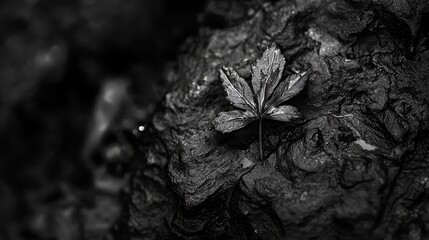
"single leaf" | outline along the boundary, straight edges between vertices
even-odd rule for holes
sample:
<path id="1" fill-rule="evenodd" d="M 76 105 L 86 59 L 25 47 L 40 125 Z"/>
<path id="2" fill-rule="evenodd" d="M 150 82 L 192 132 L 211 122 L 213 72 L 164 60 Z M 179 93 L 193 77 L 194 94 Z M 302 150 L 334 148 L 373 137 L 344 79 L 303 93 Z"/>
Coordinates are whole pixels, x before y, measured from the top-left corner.
<path id="1" fill-rule="evenodd" d="M 253 94 L 249 86 L 245 80 L 238 75 L 235 71 L 230 68 L 223 67 L 220 71 L 220 76 L 225 90 L 227 94 L 227 99 L 236 107 L 253 112 L 257 111 L 256 110 L 255 103 L 253 99 Z"/>
<path id="2" fill-rule="evenodd" d="M 252 68 L 252 84 L 255 95 L 256 94 L 260 111 L 262 110 L 267 98 L 270 96 L 280 81 L 285 63 L 285 60 L 280 51 L 277 47 L 274 46 L 264 51 L 262 56 L 256 63 Z"/>
<path id="3" fill-rule="evenodd" d="M 252 83 L 253 91 L 247 82 L 236 73 L 233 69 L 225 67 L 221 69 L 220 74 L 221 80 L 227 94 L 227 99 L 236 107 L 247 111 L 238 111 L 222 112 L 212 121 L 217 131 L 225 132 L 230 132 L 241 128 L 245 126 L 255 119 L 267 118 L 280 121 L 290 121 L 302 116 L 295 107 L 289 106 L 277 106 L 289 99 L 297 94 L 304 88 L 309 75 L 310 71 L 306 71 L 302 73 L 289 76 L 287 80 L 279 83 L 281 78 L 285 62 L 284 58 L 281 54 L 279 49 L 274 46 L 265 51 L 260 59 L 252 67 Z"/>
<path id="4" fill-rule="evenodd" d="M 288 122 L 293 120 L 296 119 L 302 118 L 302 114 L 299 112 L 297 108 L 289 105 L 283 105 L 281 106 L 272 108 L 268 113 L 267 112 L 266 118 L 279 121 Z"/>
<path id="5" fill-rule="evenodd" d="M 304 88 L 312 70 L 308 70 L 303 72 L 296 74 L 291 75 L 285 80 L 279 83 L 277 87 L 267 103 L 266 111 L 265 112 L 269 111 L 273 107 L 275 107 L 295 96 Z"/>
<path id="6" fill-rule="evenodd" d="M 256 117 L 252 112 L 248 111 L 245 112 L 237 110 L 232 110 L 234 111 L 224 112 L 220 112 L 218 116 L 214 119 L 213 123 L 215 127 L 216 130 L 225 133 L 240 129 L 247 125 L 255 119 Z"/>
<path id="7" fill-rule="evenodd" d="M 253 92 L 245 80 L 238 76 L 236 72 L 231 69 L 223 68 L 220 74 L 224 87 L 227 93 L 227 99 L 236 107 L 246 110 L 245 112 L 237 110 L 226 112 L 221 112 L 213 121 L 215 129 L 224 133 L 230 132 L 244 127 L 255 119 L 260 119 L 259 128 L 259 150 L 261 161 L 264 159 L 262 127 L 262 117 L 279 121 L 289 122 L 302 116 L 298 111 L 296 107 L 286 105 L 282 106 L 277 106 L 283 102 L 299 93 L 304 87 L 310 71 L 288 77 L 288 81 L 279 82 L 282 76 L 285 60 L 278 49 L 274 46 L 264 51 L 262 56 L 252 67 L 252 83 Z"/>

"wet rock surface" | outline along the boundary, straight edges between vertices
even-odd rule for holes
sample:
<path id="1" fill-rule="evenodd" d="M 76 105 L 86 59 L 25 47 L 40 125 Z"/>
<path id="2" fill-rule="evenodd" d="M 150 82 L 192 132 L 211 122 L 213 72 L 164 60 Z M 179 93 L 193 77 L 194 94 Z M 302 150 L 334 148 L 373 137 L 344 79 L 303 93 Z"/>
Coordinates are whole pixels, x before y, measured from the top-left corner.
<path id="1" fill-rule="evenodd" d="M 203 20 L 206 25 L 195 38 L 189 40 L 184 47 L 186 51 L 168 75 L 170 86 L 146 131 L 144 166 L 133 175 L 126 205 L 130 213 L 122 219 L 134 239 L 429 239 L 429 146 L 428 133 L 429 73 L 428 28 L 423 23 L 428 20 L 429 8 L 425 1 L 305 1 L 235 2 L 233 6 L 211 9 L 222 2 L 213 1 L 207 7 Z M 304 121 L 286 124 L 273 121 L 264 121 L 264 162 L 260 162 L 257 141 L 257 126 L 252 124 L 243 129 L 227 134 L 216 133 L 212 121 L 219 112 L 232 109 L 225 97 L 217 70 L 222 66 L 233 67 L 243 77 L 249 80 L 251 64 L 273 43 L 278 45 L 286 59 L 284 77 L 293 72 L 313 69 L 306 89 L 291 101 L 306 116 Z"/>

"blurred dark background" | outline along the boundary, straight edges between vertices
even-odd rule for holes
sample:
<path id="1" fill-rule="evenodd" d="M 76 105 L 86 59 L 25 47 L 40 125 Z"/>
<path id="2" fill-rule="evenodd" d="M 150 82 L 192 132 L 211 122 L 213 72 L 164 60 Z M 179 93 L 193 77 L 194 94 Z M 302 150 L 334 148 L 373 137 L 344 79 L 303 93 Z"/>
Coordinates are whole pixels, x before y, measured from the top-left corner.
<path id="1" fill-rule="evenodd" d="M 129 158 L 137 156 L 138 145 L 133 145 L 133 138 L 139 138 L 147 120 L 168 81 L 168 73 L 185 39 L 196 34 L 198 28 L 205 20 L 198 20 L 198 14 L 206 8 L 205 0 L 185 0 L 179 1 L 153 0 L 11 0 L 0 2 L 0 223 L 0 239 L 80 239 L 84 236 L 89 239 L 97 239 L 109 232 L 121 213 L 118 195 L 123 189 L 130 167 Z M 213 24 L 219 24 L 214 17 Z"/>

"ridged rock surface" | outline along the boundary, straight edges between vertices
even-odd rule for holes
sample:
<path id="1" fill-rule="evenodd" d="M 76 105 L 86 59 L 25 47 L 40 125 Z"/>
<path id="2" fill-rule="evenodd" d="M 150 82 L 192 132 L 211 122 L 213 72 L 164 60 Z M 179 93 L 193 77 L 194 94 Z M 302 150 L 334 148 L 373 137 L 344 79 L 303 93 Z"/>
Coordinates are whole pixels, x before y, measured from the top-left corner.
<path id="1" fill-rule="evenodd" d="M 233 3 L 212 0 L 201 17 L 205 24 L 197 37 L 190 39 L 184 46 L 185 52 L 174 67 L 167 74 L 170 86 L 146 133 L 144 166 L 133 175 L 128 201 L 128 212 L 124 220 L 133 239 L 400 239 L 429 239 L 429 133 L 428 129 L 429 75 L 429 28 L 425 25 L 429 18 L 429 7 L 426 1 L 395 0 L 391 1 L 285 1 L 255 2 L 237 1 Z M 305 115 L 305 121 L 290 123 L 264 121 L 264 163 L 259 160 L 257 124 L 252 124 L 240 130 L 227 134 L 218 133 L 211 122 L 219 112 L 233 109 L 226 99 L 217 70 L 223 66 L 233 67 L 243 78 L 250 79 L 250 66 L 271 43 L 278 45 L 286 59 L 284 77 L 296 71 L 313 69 L 306 88 L 290 102 Z"/>

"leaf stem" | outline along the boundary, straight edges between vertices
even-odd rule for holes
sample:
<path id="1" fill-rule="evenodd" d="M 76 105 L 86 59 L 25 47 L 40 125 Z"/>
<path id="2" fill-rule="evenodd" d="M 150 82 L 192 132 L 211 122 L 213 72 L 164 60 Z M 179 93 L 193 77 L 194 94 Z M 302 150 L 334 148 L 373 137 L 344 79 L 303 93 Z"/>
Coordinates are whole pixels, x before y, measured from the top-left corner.
<path id="1" fill-rule="evenodd" d="M 264 161 L 263 157 L 263 153 L 262 138 L 262 118 L 259 118 L 259 148 L 261 160 L 262 163 Z"/>

